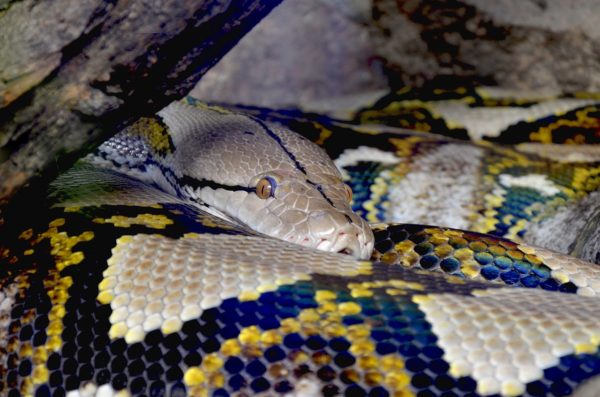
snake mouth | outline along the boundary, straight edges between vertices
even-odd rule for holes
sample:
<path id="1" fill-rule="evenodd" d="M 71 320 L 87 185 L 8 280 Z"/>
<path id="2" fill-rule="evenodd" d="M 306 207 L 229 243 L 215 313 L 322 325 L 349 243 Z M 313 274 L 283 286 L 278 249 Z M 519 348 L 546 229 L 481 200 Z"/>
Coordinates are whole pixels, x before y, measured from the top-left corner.
<path id="1" fill-rule="evenodd" d="M 322 237 L 317 244 L 307 244 L 319 250 L 347 255 L 361 259 L 368 259 L 371 255 L 368 236 L 362 237 L 362 234 L 355 230 L 344 230 L 327 237 Z"/>

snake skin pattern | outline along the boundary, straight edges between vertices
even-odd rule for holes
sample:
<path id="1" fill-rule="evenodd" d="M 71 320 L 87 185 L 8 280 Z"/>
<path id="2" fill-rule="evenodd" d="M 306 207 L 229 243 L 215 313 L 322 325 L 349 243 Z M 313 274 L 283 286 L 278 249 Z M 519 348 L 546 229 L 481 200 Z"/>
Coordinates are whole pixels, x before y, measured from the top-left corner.
<path id="1" fill-rule="evenodd" d="M 468 143 L 427 134 L 345 123 L 321 116 L 246 107 L 244 111 L 265 123 L 280 123 L 325 147 L 354 191 L 353 209 L 372 222 L 376 250 L 368 261 L 271 238 L 208 213 L 153 179 L 152 183 L 90 161 L 82 161 L 54 182 L 47 197 L 27 218 L 14 213 L 8 220 L 10 235 L 2 236 L 0 247 L 0 389 L 1 395 L 70 396 L 240 396 L 259 395 L 314 396 L 535 396 L 598 395 L 600 368 L 600 266 L 546 248 L 568 250 L 573 240 L 587 253 L 597 248 L 590 215 L 574 230 L 562 230 L 563 245 L 536 248 L 522 243 L 550 222 L 580 206 L 591 212 L 600 181 L 597 152 L 576 151 L 576 161 L 537 149 L 535 154 L 518 149 Z M 152 150 L 180 150 L 175 140 L 162 133 L 151 135 Z M 413 224 L 425 220 L 442 226 Z M 189 97 L 188 105 L 205 107 Z"/>
<path id="2" fill-rule="evenodd" d="M 486 233 L 574 255 L 594 263 L 600 263 L 600 148 L 596 145 L 561 145 L 526 142 L 515 146 L 503 146 L 483 141 L 472 143 L 425 132 L 436 126 L 435 122 L 411 108 L 402 110 L 421 120 L 420 134 L 412 130 L 390 128 L 344 122 L 320 115 L 255 108 L 239 108 L 271 121 L 288 125 L 323 146 L 341 170 L 354 192 L 353 209 L 371 222 L 404 222 L 440 225 Z M 541 119 L 569 117 L 565 114 L 554 115 L 548 112 Z M 573 138 L 581 133 L 581 126 L 571 128 Z M 592 128 L 587 135 L 598 137 L 600 130 Z M 525 111 L 520 117 L 529 119 Z"/>
<path id="3" fill-rule="evenodd" d="M 344 252 L 363 259 L 369 259 L 373 246 L 372 232 L 365 220 L 352 212 L 341 174 L 323 150 L 297 134 L 275 125 L 267 125 L 258 119 L 217 108 L 194 107 L 181 103 L 174 103 L 162 110 L 155 119 L 145 119 L 101 145 L 89 159 L 93 164 L 104 165 L 154 184 L 175 195 L 202 205 L 205 210 L 249 226 L 258 232 L 291 242 L 327 251 Z M 255 193 L 257 183 L 268 183 L 271 195 L 261 198 Z"/>
<path id="4" fill-rule="evenodd" d="M 424 87 L 417 89 L 406 88 L 383 97 L 370 107 L 360 110 L 354 114 L 355 121 L 394 126 L 429 132 L 455 138 L 511 144 L 530 142 L 564 144 L 600 144 L 600 95 L 592 93 L 558 94 L 554 93 L 528 93 L 494 87 L 460 87 L 444 89 L 426 83 Z"/>

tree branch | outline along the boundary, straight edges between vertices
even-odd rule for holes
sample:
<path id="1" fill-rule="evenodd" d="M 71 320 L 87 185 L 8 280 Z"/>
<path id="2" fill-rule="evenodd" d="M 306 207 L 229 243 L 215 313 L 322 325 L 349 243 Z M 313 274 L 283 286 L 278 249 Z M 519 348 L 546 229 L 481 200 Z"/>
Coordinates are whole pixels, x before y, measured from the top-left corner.
<path id="1" fill-rule="evenodd" d="M 0 16 L 0 36 L 14 38 L 15 43 L 0 42 L 0 58 L 13 61 L 0 65 L 0 203 L 5 203 L 24 185 L 48 180 L 70 165 L 85 152 L 139 117 L 153 113 L 189 92 L 203 74 L 229 50 L 281 0 L 161 0 L 56 0 L 41 2 L 24 0 L 12 3 Z M 24 54 L 11 55 L 11 50 L 24 35 L 32 49 Z M 28 24 L 38 28 L 36 37 L 27 29 L 19 35 L 12 32 L 22 30 L 24 8 L 29 8 Z M 39 18 L 58 18 L 57 5 L 64 10 L 77 9 L 68 13 L 62 20 L 40 22 Z M 66 19 L 71 29 L 62 35 L 53 30 L 53 22 L 64 24 Z M 45 45 L 31 45 L 37 41 Z M 2 35 L 3 30 L 13 34 Z"/>

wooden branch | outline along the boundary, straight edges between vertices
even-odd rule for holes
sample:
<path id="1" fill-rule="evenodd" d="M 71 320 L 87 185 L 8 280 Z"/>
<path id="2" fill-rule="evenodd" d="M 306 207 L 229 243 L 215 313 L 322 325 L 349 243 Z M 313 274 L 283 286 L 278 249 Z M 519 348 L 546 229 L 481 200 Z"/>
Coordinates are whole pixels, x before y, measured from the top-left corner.
<path id="1" fill-rule="evenodd" d="M 70 165 L 85 152 L 139 117 L 153 113 L 189 92 L 203 74 L 230 49 L 281 0 L 109 0 L 2 0 L 0 4 L 0 119 L 0 203 L 6 203 L 23 185 L 45 182 Z"/>

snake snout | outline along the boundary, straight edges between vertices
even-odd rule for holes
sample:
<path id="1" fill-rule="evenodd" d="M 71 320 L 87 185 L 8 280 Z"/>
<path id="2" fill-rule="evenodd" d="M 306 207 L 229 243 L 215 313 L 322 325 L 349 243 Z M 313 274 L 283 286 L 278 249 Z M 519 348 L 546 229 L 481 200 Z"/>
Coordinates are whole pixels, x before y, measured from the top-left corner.
<path id="1" fill-rule="evenodd" d="M 368 259 L 371 254 L 373 246 L 373 236 L 371 230 L 368 226 L 365 221 L 353 214 L 352 218 L 345 214 L 341 213 L 333 213 L 325 211 L 311 214 L 308 221 L 310 231 L 316 243 L 315 248 L 325 251 L 347 254 L 362 259 Z"/>

